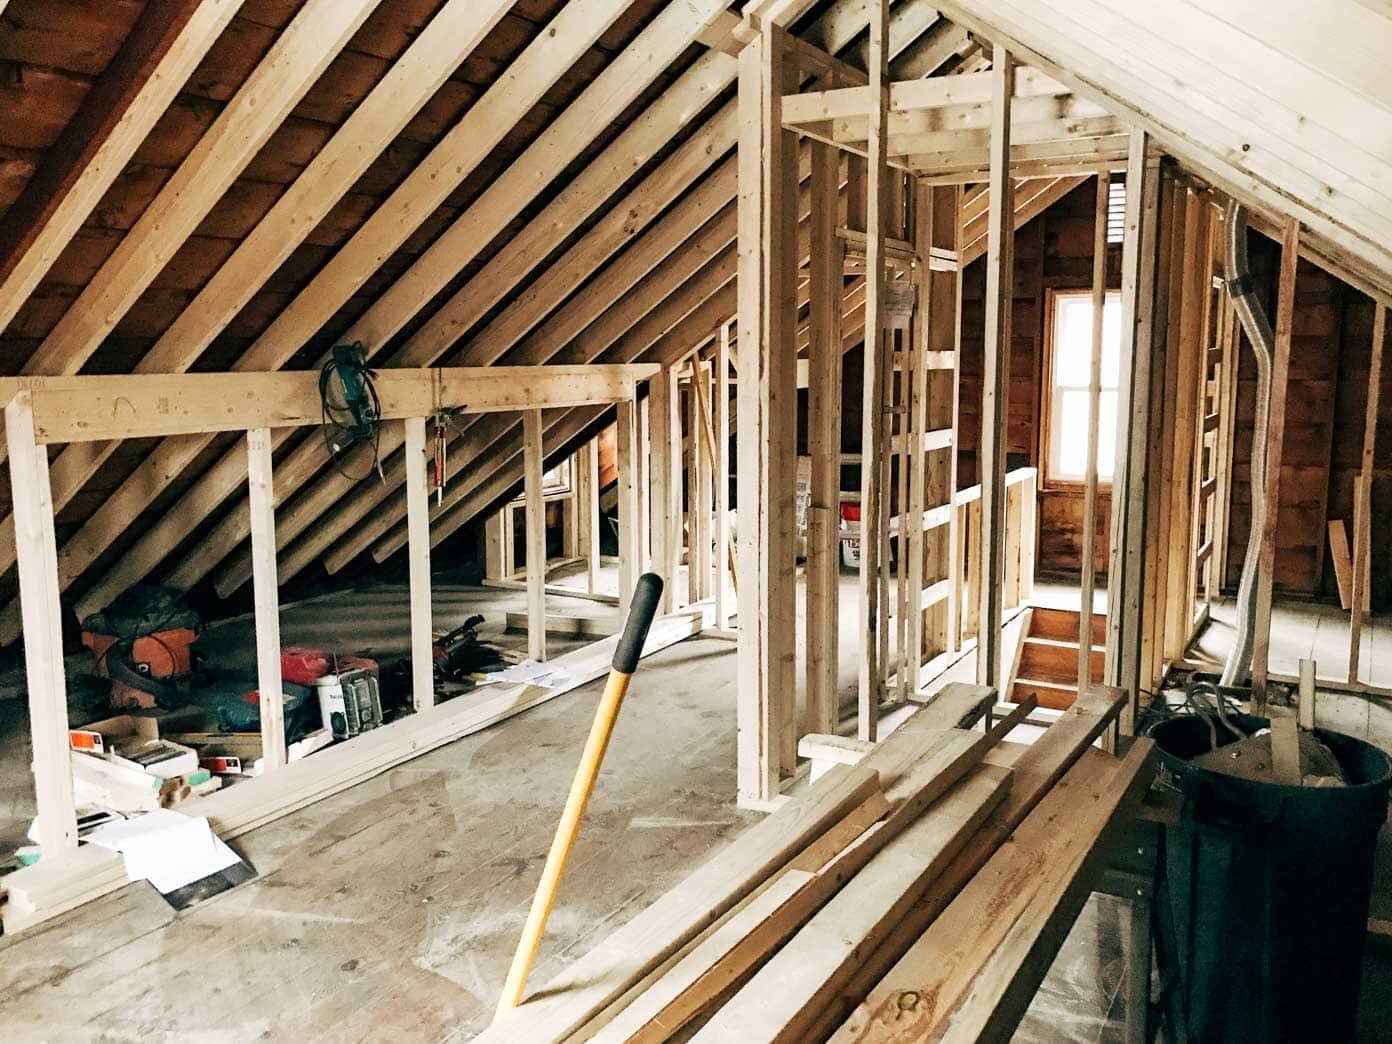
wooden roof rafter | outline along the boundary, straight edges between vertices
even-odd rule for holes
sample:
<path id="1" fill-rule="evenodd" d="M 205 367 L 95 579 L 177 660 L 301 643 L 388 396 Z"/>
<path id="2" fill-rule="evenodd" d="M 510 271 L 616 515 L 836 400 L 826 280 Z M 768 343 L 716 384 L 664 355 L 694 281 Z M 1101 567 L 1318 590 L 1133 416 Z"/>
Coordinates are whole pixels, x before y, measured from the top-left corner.
<path id="1" fill-rule="evenodd" d="M 632 173 L 634 155 L 649 155 L 711 97 L 733 81 L 735 62 L 726 55 L 712 51 L 699 60 L 647 110 L 645 117 L 614 141 L 575 181 L 503 249 L 492 265 L 459 291 L 388 361 L 389 365 L 430 364 L 555 245 L 558 224 L 576 222 L 579 216 L 602 204 Z M 497 348 L 484 349 L 487 337 L 456 358 L 478 366 L 493 362 L 546 312 L 537 310 L 537 299 L 558 301 L 590 272 L 684 190 L 690 179 L 734 144 L 734 104 L 724 107 L 642 184 L 627 203 L 612 208 L 587 237 L 606 243 L 598 252 L 576 251 L 556 265 L 489 328 L 513 330 Z M 300 494 L 301 506 L 282 513 L 281 536 L 288 542 L 321 511 L 337 505 L 348 490 L 332 475 L 323 475 L 323 447 L 307 445 L 292 452 L 279 466 L 288 484 L 316 482 Z M 196 571 L 201 576 L 245 539 L 246 528 L 240 512 L 232 511 L 218 527 L 219 552 L 210 554 L 206 543 L 193 550 L 171 575 L 182 584 Z M 229 491 L 240 486 L 238 462 L 230 457 L 218 468 Z M 577 102 L 576 119 L 592 129 L 594 109 Z M 395 450 L 400 441 L 399 432 L 384 432 L 384 453 Z M 208 512 L 222 497 L 213 494 L 200 500 Z M 381 308 L 380 314 L 401 324 L 400 311 Z M 827 17 L 839 17 L 840 8 L 855 6 L 844 0 Z M 687 172 L 675 180 L 661 172 L 670 169 Z M 855 21 L 843 21 L 850 30 L 836 29 L 853 38 Z M 528 321 L 517 317 L 538 313 Z"/>
<path id="2" fill-rule="evenodd" d="M 546 31 L 536 37 L 513 64 L 513 74 L 488 90 L 320 272 L 236 363 L 236 369 L 274 369 L 287 360 L 408 235 L 434 211 L 512 125 L 626 9 L 625 0 L 576 0 L 563 8 Z M 212 435 L 162 442 L 65 546 L 60 561 L 62 586 L 69 586 L 125 529 L 128 523 L 211 442 Z M 122 561 L 82 604 L 101 604 L 137 578 L 146 574 L 163 554 L 147 551 Z M 19 622 L 14 604 L 0 613 L 0 640 L 13 635 Z M 181 534 L 155 525 L 142 538 L 142 542 L 176 541 Z M 201 500 L 200 518 L 217 505 L 225 495 Z M 244 473 L 240 448 L 225 458 Z"/>
<path id="3" fill-rule="evenodd" d="M 214 0 L 181 0 L 177 3 L 148 5 L 118 54 L 86 97 L 81 108 L 0 223 L 0 331 L 4 330 L 126 165 L 239 8 L 239 3 Z"/>
<path id="4" fill-rule="evenodd" d="M 507 0 L 498 0 L 486 5 L 469 0 L 450 0 L 358 107 L 150 349 L 132 368 L 135 373 L 180 373 L 193 366 L 210 343 L 309 234 L 434 93 L 469 51 L 495 26 L 510 6 Z M 119 441 L 100 444 L 85 443 L 65 449 L 52 464 L 51 483 L 55 510 L 61 510 L 119 447 Z M 12 547 L 0 551 L 0 569 L 12 564 Z"/>

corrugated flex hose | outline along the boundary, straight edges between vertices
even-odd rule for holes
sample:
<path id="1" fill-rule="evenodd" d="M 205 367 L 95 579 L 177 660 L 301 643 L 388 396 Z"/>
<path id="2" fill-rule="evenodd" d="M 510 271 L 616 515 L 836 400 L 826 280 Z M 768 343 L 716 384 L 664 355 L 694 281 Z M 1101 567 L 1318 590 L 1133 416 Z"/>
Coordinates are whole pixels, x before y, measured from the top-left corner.
<path id="1" fill-rule="evenodd" d="M 1254 293 L 1247 256 L 1247 210 L 1231 200 L 1226 210 L 1226 287 L 1255 356 L 1257 379 L 1254 428 L 1250 467 L 1251 513 L 1250 528 L 1237 602 L 1236 636 L 1219 684 L 1228 687 L 1243 684 L 1250 670 L 1255 632 L 1256 579 L 1264 526 L 1269 505 L 1266 501 L 1266 442 L 1269 417 L 1274 336 L 1269 320 Z"/>

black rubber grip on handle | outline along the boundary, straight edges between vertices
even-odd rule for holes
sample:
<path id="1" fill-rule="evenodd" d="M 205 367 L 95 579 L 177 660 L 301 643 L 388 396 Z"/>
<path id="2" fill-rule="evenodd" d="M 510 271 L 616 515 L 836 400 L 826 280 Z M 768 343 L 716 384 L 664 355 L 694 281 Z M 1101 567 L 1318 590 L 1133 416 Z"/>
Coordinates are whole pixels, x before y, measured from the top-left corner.
<path id="1" fill-rule="evenodd" d="M 663 591 L 663 580 L 656 574 L 650 572 L 644 574 L 638 579 L 626 622 L 615 652 L 612 664 L 614 670 L 624 674 L 632 674 L 636 668 Z"/>

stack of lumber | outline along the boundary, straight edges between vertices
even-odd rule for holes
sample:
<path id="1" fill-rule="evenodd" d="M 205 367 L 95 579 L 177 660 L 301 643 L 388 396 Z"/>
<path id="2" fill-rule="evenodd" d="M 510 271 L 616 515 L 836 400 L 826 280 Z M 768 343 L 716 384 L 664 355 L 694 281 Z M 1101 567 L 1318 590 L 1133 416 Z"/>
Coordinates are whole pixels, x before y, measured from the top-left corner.
<path id="1" fill-rule="evenodd" d="M 1120 690 L 1094 687 L 1029 746 L 1003 741 L 1028 705 L 986 732 L 969 728 L 995 702 L 993 689 L 952 684 L 875 748 L 830 770 L 817 783 L 741 836 L 486 1032 L 480 1041 L 851 1041 L 1008 1039 L 1089 892 L 1108 837 L 1139 804 L 1153 772 L 1150 741 L 1138 739 L 1120 759 L 1091 747 L 1125 704 Z"/>

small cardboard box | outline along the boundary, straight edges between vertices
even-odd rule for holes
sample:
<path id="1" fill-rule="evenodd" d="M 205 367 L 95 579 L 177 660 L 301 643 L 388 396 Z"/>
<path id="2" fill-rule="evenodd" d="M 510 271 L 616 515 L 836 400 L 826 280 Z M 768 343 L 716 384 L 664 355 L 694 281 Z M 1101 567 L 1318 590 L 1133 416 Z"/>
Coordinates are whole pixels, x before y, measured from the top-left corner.
<path id="1" fill-rule="evenodd" d="M 152 717 L 121 715 L 87 724 L 81 727 L 69 730 L 70 748 L 75 751 L 100 754 L 113 753 L 117 744 L 128 744 L 136 740 L 146 742 L 159 739 L 158 720 Z"/>
<path id="2" fill-rule="evenodd" d="M 91 723 L 69 731 L 70 749 L 84 753 L 97 755 L 111 762 L 160 778 L 185 775 L 198 770 L 198 756 L 194 749 L 160 738 L 157 719 L 149 717 L 123 715 Z"/>

